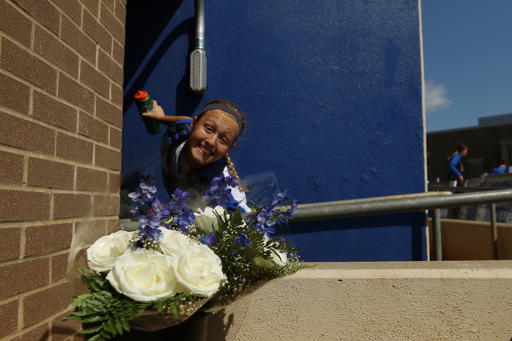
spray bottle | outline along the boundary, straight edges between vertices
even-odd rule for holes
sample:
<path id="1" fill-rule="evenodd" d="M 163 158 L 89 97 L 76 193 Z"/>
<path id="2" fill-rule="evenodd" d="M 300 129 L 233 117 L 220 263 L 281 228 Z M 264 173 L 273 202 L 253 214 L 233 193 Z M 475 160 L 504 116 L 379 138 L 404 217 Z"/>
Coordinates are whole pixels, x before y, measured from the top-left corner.
<path id="1" fill-rule="evenodd" d="M 149 117 L 142 116 L 142 113 L 150 112 L 153 108 L 153 104 L 151 99 L 147 92 L 139 90 L 135 95 L 135 102 L 140 113 L 146 128 L 149 134 L 155 135 L 161 132 L 162 128 L 159 122 Z"/>

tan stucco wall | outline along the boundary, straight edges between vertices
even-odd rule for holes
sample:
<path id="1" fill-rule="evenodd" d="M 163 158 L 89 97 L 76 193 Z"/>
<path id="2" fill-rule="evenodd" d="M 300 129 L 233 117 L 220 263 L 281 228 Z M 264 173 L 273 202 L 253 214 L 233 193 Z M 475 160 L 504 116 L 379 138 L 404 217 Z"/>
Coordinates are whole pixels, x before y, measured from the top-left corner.
<path id="1" fill-rule="evenodd" d="M 226 309 L 209 317 L 207 335 L 208 341 L 233 340 L 241 341 L 258 340 L 478 340 L 511 340 L 512 333 L 512 261 L 479 261 L 481 262 L 320 263 L 315 268 L 303 270 L 292 276 L 271 282 L 255 293 L 230 306 Z"/>

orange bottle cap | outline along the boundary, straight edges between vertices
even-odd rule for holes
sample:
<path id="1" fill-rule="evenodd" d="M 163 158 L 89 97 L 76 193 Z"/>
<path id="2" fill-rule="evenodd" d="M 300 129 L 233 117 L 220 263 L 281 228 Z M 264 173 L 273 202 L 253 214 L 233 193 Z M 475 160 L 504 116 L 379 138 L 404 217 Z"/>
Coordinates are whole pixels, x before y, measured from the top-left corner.
<path id="1" fill-rule="evenodd" d="M 147 97 L 148 99 L 148 95 L 146 91 L 142 91 L 140 90 L 135 94 L 134 98 L 137 100 L 141 101 L 146 99 Z"/>

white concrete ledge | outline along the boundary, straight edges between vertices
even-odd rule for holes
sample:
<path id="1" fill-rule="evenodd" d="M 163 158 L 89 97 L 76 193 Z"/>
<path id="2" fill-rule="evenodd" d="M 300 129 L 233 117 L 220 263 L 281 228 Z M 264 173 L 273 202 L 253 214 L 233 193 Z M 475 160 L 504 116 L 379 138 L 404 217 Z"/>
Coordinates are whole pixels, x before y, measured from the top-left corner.
<path id="1" fill-rule="evenodd" d="M 512 279 L 512 262 L 503 262 L 483 261 L 479 262 L 416 262 L 404 263 L 398 262 L 376 263 L 329 263 L 318 263 L 315 267 L 296 273 L 288 278 L 294 278 L 327 279 L 325 278 L 354 279 L 401 278 L 458 278 L 462 279 L 479 278 L 507 278 Z M 511 267 L 505 267 L 507 263 Z"/>
<path id="2" fill-rule="evenodd" d="M 207 340 L 235 340 L 239 341 L 260 340 L 486 340 L 512 340 L 512 261 L 466 261 L 462 262 L 397 262 L 375 263 L 320 263 L 314 268 L 303 270 L 293 276 L 273 281 L 251 295 L 242 299 L 209 318 Z"/>

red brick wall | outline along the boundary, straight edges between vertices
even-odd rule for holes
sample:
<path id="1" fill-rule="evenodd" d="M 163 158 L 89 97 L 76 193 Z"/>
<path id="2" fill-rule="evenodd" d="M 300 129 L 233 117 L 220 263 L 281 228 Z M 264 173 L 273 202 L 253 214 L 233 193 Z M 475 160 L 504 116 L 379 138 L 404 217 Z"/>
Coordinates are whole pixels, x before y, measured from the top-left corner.
<path id="1" fill-rule="evenodd" d="M 0 340 L 66 340 L 83 338 L 76 334 L 81 325 L 75 322 L 57 323 L 67 312 L 66 308 L 70 302 L 67 291 L 67 277 L 66 272 L 69 250 L 73 235 L 89 207 L 100 199 L 106 201 L 95 212 L 91 220 L 95 236 L 104 235 L 118 228 L 119 200 L 118 193 L 121 156 L 122 101 L 126 0 L 0 0 Z M 113 193 L 105 195 L 106 186 L 114 187 Z"/>

